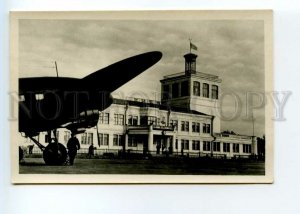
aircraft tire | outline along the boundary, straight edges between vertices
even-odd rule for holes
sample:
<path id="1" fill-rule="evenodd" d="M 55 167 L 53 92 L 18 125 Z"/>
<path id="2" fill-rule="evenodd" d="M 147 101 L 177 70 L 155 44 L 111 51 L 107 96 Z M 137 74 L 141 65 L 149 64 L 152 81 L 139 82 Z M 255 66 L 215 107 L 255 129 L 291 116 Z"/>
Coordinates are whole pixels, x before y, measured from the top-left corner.
<path id="1" fill-rule="evenodd" d="M 67 156 L 67 151 L 64 145 L 60 143 L 50 143 L 45 149 L 43 153 L 43 158 L 45 162 L 46 165 L 62 165 L 66 162 Z"/>

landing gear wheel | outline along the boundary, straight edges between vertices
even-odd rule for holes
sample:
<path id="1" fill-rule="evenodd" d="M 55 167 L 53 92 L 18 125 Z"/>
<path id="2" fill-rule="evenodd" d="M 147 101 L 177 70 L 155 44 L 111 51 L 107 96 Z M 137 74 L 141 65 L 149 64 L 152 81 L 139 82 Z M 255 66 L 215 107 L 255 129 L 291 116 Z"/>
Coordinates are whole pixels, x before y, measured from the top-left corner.
<path id="1" fill-rule="evenodd" d="M 62 165 L 66 162 L 67 156 L 67 151 L 64 145 L 60 143 L 50 143 L 45 149 L 43 153 L 43 158 L 47 166 L 48 165 Z"/>

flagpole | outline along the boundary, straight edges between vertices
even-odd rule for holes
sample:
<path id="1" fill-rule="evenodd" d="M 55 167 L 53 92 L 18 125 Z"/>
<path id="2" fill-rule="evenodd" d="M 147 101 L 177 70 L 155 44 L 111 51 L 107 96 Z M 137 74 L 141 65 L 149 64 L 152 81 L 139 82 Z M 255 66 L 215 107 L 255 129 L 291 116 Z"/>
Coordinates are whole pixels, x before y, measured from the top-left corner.
<path id="1" fill-rule="evenodd" d="M 254 136 L 254 115 L 252 111 L 252 136 Z"/>
<path id="2" fill-rule="evenodd" d="M 191 52 L 191 38 L 189 38 L 189 43 L 190 41 L 189 45 L 190 49 L 190 54 Z"/>

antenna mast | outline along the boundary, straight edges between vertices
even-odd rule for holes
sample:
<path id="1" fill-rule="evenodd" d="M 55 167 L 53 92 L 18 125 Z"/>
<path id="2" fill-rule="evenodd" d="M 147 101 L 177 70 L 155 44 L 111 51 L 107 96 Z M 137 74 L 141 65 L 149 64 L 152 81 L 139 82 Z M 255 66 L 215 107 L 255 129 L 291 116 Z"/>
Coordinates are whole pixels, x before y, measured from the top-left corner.
<path id="1" fill-rule="evenodd" d="M 57 62 L 55 60 L 55 65 L 57 77 L 58 77 L 58 73 Z"/>

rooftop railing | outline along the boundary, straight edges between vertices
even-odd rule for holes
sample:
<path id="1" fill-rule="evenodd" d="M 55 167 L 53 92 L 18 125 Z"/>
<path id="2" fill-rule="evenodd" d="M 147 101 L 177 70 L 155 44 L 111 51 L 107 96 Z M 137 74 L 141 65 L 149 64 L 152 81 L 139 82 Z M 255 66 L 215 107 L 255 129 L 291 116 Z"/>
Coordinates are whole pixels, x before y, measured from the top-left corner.
<path id="1" fill-rule="evenodd" d="M 144 103 L 155 104 L 161 104 L 160 101 L 147 99 L 140 98 L 128 97 L 127 98 L 128 101 L 132 101 Z"/>
<path id="2" fill-rule="evenodd" d="M 217 137 L 221 137 L 226 138 L 226 137 L 230 138 L 239 139 L 248 139 L 246 140 L 252 139 L 252 136 L 240 135 L 235 134 L 219 133 L 217 133 L 213 134 Z"/>
<path id="3" fill-rule="evenodd" d="M 188 75 L 199 77 L 213 79 L 219 79 L 219 77 L 215 75 L 205 73 L 197 71 L 195 74 L 190 74 Z M 177 77 L 181 76 L 186 75 L 185 72 L 180 72 L 178 73 L 172 74 L 164 76 L 162 77 L 165 79 Z"/>

